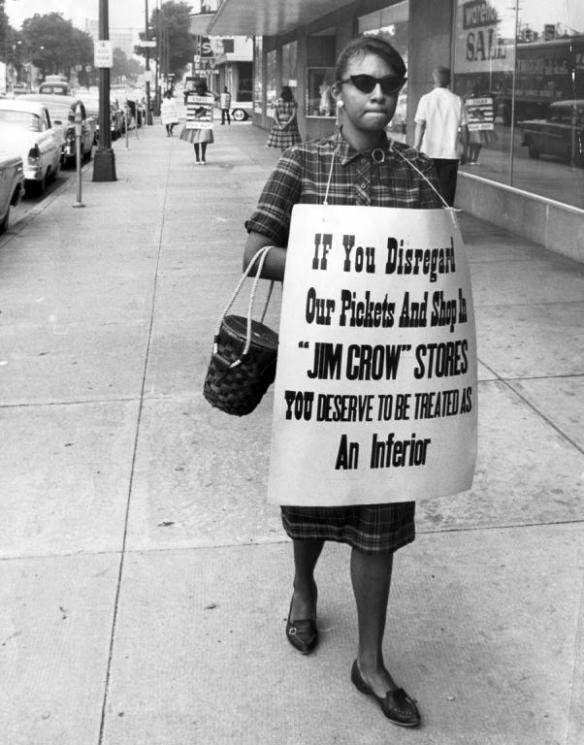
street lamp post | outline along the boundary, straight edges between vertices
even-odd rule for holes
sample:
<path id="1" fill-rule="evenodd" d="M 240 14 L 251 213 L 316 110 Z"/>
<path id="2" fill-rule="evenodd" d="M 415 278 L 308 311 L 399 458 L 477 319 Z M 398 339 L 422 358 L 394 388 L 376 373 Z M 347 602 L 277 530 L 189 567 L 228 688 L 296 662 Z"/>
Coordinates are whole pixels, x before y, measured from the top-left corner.
<path id="1" fill-rule="evenodd" d="M 110 122 L 111 118 L 110 105 L 110 68 L 105 66 L 99 66 L 99 144 L 94 158 L 93 181 L 116 181 L 116 176 L 114 152 L 111 146 L 111 137 Z M 108 0 L 99 0 L 99 41 L 109 41 L 109 33 Z"/>

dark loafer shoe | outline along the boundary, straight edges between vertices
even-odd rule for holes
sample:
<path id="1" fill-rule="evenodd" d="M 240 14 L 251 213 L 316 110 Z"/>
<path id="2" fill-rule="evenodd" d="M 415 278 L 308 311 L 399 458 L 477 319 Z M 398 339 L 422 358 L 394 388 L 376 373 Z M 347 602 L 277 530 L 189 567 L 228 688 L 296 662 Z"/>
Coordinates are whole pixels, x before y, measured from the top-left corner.
<path id="1" fill-rule="evenodd" d="M 292 600 L 286 626 L 286 635 L 288 640 L 292 646 L 303 654 L 308 654 L 314 650 L 318 642 L 318 631 L 315 620 L 311 619 L 291 621 Z"/>
<path id="2" fill-rule="evenodd" d="M 421 720 L 420 715 L 415 703 L 401 687 L 392 691 L 388 690 L 384 698 L 377 696 L 374 692 L 363 679 L 356 660 L 355 660 L 351 673 L 351 680 L 358 690 L 374 698 L 378 703 L 385 716 L 394 724 L 405 727 L 416 727 L 420 725 Z"/>

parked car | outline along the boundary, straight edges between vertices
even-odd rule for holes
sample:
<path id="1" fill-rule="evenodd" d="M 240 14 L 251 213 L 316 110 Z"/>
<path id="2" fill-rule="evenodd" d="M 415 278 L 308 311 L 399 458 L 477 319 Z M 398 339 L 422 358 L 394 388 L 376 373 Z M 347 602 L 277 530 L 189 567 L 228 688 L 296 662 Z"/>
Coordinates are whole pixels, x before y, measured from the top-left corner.
<path id="1" fill-rule="evenodd" d="M 16 206 L 21 199 L 24 189 L 24 179 L 22 158 L 17 155 L 10 155 L 0 152 L 0 233 L 4 232 L 8 226 L 11 207 Z"/>
<path id="2" fill-rule="evenodd" d="M 145 125 L 146 121 L 146 106 L 143 94 L 138 91 L 127 91 L 125 94 L 125 105 L 127 105 L 129 110 L 128 125 L 130 127 L 135 126 L 139 128 Z M 134 124 L 132 124 L 132 119 L 134 120 Z"/>
<path id="3" fill-rule="evenodd" d="M 58 176 L 61 160 L 62 127 L 53 125 L 48 109 L 41 102 L 25 101 L 21 98 L 0 100 L 0 142 L 4 151 L 22 155 L 26 191 L 43 192 L 49 180 Z"/>
<path id="4" fill-rule="evenodd" d="M 15 83 L 12 87 L 12 96 L 18 96 L 30 93 L 30 88 L 27 84 L 23 83 Z"/>
<path id="5" fill-rule="evenodd" d="M 251 115 L 252 111 L 252 102 L 233 101 L 231 111 L 231 117 L 236 121 L 244 121 L 248 119 Z"/>
<path id="6" fill-rule="evenodd" d="M 82 118 L 81 135 L 81 152 L 82 160 L 87 160 L 91 158 L 93 148 L 97 140 L 97 121 L 95 117 L 87 112 L 83 101 L 71 96 L 52 94 L 31 94 L 20 98 L 24 100 L 40 102 L 47 107 L 54 125 L 62 125 L 63 130 L 62 153 L 62 165 L 74 165 L 76 160 L 76 146 L 75 113 L 78 102 L 81 107 Z"/>
<path id="7" fill-rule="evenodd" d="M 528 148 L 529 157 L 536 159 L 543 155 L 550 155 L 574 164 L 584 166 L 584 99 L 557 101 L 550 105 L 545 119 L 536 119 L 519 122 L 518 126 L 523 132 L 522 145 Z"/>
<path id="8" fill-rule="evenodd" d="M 112 98 L 110 101 L 110 129 L 112 140 L 119 138 L 125 131 L 124 113 L 116 99 Z M 95 117 L 96 123 L 97 138 L 99 136 L 99 109 L 100 105 L 99 96 L 88 96 L 83 98 L 87 114 Z"/>

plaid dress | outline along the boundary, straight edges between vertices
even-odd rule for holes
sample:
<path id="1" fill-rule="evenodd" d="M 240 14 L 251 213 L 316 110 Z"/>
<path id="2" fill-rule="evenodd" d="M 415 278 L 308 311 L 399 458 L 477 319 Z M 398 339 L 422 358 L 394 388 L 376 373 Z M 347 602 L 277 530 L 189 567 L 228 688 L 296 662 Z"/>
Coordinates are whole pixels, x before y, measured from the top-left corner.
<path id="1" fill-rule="evenodd" d="M 374 149 L 375 160 L 368 154 L 359 153 L 350 146 L 340 132 L 330 137 L 297 145 L 284 152 L 262 191 L 257 208 L 245 224 L 248 232 L 256 232 L 266 236 L 278 246 L 287 246 L 292 207 L 297 203 L 319 204 L 323 202 L 328 190 L 328 204 L 333 205 L 356 205 L 404 208 L 437 208 L 442 207 L 432 161 L 403 143 L 391 142 L 382 134 L 378 148 Z M 342 542 L 365 552 L 394 551 L 415 539 L 414 511 L 415 502 L 339 507 L 309 507 L 281 506 L 284 530 L 292 539 L 316 539 Z M 404 158 L 410 161 L 426 177 L 426 181 Z"/>
<path id="2" fill-rule="evenodd" d="M 298 129 L 296 116 L 283 130 L 278 127 L 277 122 L 287 121 L 296 109 L 296 103 L 293 101 L 285 101 L 279 98 L 276 104 L 275 119 L 274 123 L 268 137 L 267 146 L 272 147 L 279 148 L 283 150 L 302 141 Z"/>

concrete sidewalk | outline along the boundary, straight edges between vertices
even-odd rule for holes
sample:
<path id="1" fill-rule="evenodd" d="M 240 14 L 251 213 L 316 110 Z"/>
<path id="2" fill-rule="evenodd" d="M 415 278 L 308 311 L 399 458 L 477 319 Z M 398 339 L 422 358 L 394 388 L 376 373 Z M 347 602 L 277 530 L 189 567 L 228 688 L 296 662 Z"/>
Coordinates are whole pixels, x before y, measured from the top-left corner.
<path id="1" fill-rule="evenodd" d="M 356 622 L 345 546 L 327 545 L 318 568 L 320 645 L 314 656 L 302 657 L 285 641 L 284 629 L 291 591 L 292 554 L 276 509 L 265 503 L 271 396 L 251 415 L 240 420 L 213 410 L 200 395 L 215 325 L 240 273 L 245 220 L 278 154 L 263 147 L 266 133 L 244 124 L 218 128 L 206 168 L 194 166 L 192 148 L 157 125 L 115 145 L 118 182 L 93 183 L 86 168 L 82 209 L 73 209 L 75 185 L 64 186 L 0 240 L 0 581 L 1 742 L 10 745 L 209 745 L 382 745 L 582 745 L 584 741 L 584 351 L 584 268 L 464 214 L 460 221 L 472 263 L 480 361 L 480 453 L 472 492 L 418 504 L 417 541 L 397 554 L 385 647 L 393 676 L 418 700 L 425 724 L 418 732 L 395 728 L 349 681 L 355 650 Z"/>

